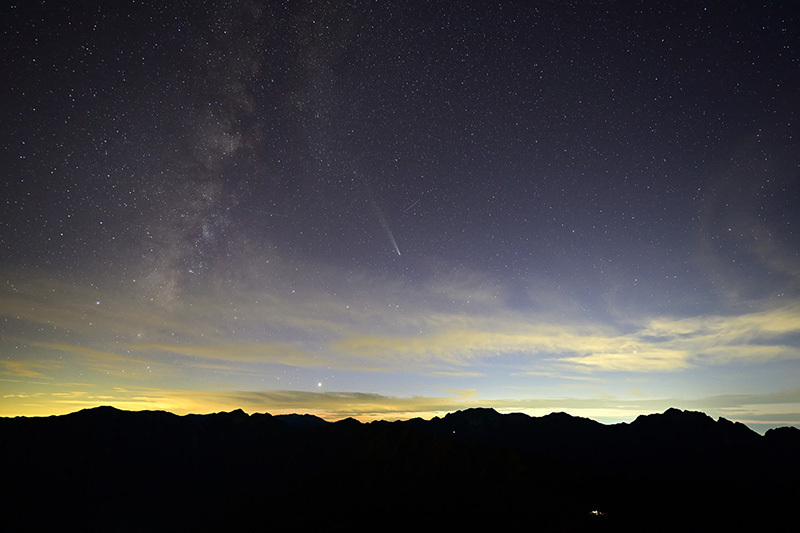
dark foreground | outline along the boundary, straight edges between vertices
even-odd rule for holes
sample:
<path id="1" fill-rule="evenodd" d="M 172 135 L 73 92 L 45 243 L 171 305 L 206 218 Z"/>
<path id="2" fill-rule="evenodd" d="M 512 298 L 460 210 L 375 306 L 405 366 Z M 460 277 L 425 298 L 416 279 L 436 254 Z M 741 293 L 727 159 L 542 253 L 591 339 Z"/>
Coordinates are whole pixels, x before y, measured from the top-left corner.
<path id="1" fill-rule="evenodd" d="M 163 412 L 126 412 L 105 406 L 55 418 L 0 418 L 0 468 L 7 495 L 0 500 L 0 523 L 5 531 L 38 530 L 152 531 L 157 530 L 306 530 L 314 528 L 393 530 L 490 526 L 495 529 L 620 531 L 754 529 L 795 531 L 800 523 L 800 430 L 793 428 L 772 429 L 763 437 L 741 424 L 712 419 L 702 413 L 671 410 L 659 415 L 642 416 L 630 424 L 606 425 L 560 413 L 538 418 L 520 414 L 501 415 L 490 409 L 473 409 L 426 421 L 360 423 L 350 419 L 330 424 L 311 416 L 248 415 L 240 411 L 210 415 L 178 416 Z"/>

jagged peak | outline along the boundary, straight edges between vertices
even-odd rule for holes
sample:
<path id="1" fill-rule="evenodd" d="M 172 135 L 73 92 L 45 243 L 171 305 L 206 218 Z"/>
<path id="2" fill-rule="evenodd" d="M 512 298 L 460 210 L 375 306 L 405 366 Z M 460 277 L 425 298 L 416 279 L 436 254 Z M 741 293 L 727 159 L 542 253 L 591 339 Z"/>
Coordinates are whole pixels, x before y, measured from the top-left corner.
<path id="1" fill-rule="evenodd" d="M 679 419 L 690 419 L 697 420 L 704 419 L 713 422 L 714 420 L 708 415 L 700 411 L 686 410 L 682 410 L 671 406 L 662 413 L 656 413 L 644 414 L 637 416 L 633 423 L 647 420 L 670 419 L 674 420 Z"/>

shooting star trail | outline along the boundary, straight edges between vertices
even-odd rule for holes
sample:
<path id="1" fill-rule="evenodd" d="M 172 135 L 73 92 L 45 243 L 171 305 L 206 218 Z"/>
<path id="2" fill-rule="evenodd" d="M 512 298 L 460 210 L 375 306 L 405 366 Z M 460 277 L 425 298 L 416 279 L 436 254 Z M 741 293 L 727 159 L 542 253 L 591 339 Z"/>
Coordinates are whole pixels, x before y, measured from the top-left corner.
<path id="1" fill-rule="evenodd" d="M 241 209 L 244 209 L 252 212 L 266 215 L 276 217 L 284 218 L 288 218 L 288 215 L 284 214 L 282 214 L 266 211 L 249 208 L 245 207 L 241 207 Z"/>
<path id="2" fill-rule="evenodd" d="M 421 198 L 415 201 L 410 205 L 403 210 L 402 213 L 406 213 L 408 211 L 416 205 L 421 201 Z"/>

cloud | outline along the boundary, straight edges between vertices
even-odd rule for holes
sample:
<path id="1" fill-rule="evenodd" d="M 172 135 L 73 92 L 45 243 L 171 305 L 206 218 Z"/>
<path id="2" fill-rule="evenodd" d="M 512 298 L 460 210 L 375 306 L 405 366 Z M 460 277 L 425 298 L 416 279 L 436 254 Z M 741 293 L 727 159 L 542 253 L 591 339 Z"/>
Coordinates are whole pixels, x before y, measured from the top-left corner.
<path id="1" fill-rule="evenodd" d="M 167 353 L 187 358 L 186 363 L 203 368 L 240 373 L 253 365 L 266 363 L 306 368 L 328 367 L 341 370 L 437 376 L 486 376 L 488 370 L 516 375 L 534 372 L 564 377 L 611 372 L 644 373 L 681 371 L 692 367 L 800 359 L 800 306 L 766 307 L 741 314 L 646 317 L 623 325 L 575 320 L 554 321 L 553 316 L 509 309 L 491 296 L 497 289 L 486 279 L 476 278 L 476 293 L 482 294 L 479 312 L 472 307 L 447 310 L 441 295 L 468 297 L 467 282 L 444 287 L 439 291 L 392 282 L 383 287 L 377 280 L 361 280 L 358 292 L 347 291 L 346 301 L 313 285 L 304 286 L 305 297 L 298 302 L 267 291 L 246 293 L 233 287 L 224 303 L 211 294 L 196 297 L 192 304 L 169 312 L 134 299 L 121 300 L 94 288 L 22 274 L 12 288 L 6 286 L 0 294 L 0 315 L 19 321 L 20 343 L 73 354 L 75 361 L 102 372 L 120 372 L 124 365 L 156 363 Z M 387 290 L 399 296 L 400 311 L 382 300 Z M 21 363 L 15 363 L 18 372 L 41 373 L 41 368 Z M 42 328 L 48 332 L 46 340 L 38 331 Z M 109 339 L 114 339 L 113 349 L 106 348 Z"/>
<path id="2" fill-rule="evenodd" d="M 332 347 L 338 351 L 385 364 L 400 360 L 406 364 L 415 362 L 423 368 L 431 366 L 448 366 L 463 367 L 490 362 L 502 362 L 506 359 L 525 370 L 531 365 L 554 364 L 584 370 L 617 370 L 632 371 L 675 370 L 688 366 L 688 354 L 680 350 L 652 346 L 635 335 L 621 335 L 608 328 L 549 324 L 532 325 L 509 320 L 479 319 L 457 316 L 452 321 L 458 328 L 448 328 L 441 316 L 436 320 L 443 331 L 426 336 L 408 337 L 371 336 L 351 337 L 334 343 Z"/>
<path id="3" fill-rule="evenodd" d="M 484 277 L 464 273 L 440 283 L 432 279 L 420 286 L 377 278 L 361 279 L 356 290 L 346 289 L 347 299 L 339 298 L 331 287 L 324 290 L 314 284 L 303 285 L 303 299 L 280 297 L 273 291 L 244 291 L 245 287 L 232 286 L 223 301 L 211 294 L 198 295 L 191 304 L 169 312 L 133 298 L 120 300 L 98 289 L 18 272 L 17 282 L 0 293 L 0 315 L 83 337 L 80 344 L 100 350 L 95 353 L 81 347 L 83 358 L 97 365 L 105 356 L 92 339 L 113 338 L 133 354 L 167 352 L 206 361 L 237 365 L 267 362 L 309 368 L 324 366 L 343 369 L 419 373 L 482 373 L 481 364 L 501 363 L 510 365 L 513 372 L 646 372 L 683 370 L 689 366 L 798 358 L 797 338 L 800 333 L 800 306 L 769 307 L 741 314 L 682 317 L 647 317 L 621 327 L 608 323 L 567 320 L 506 308 L 497 285 Z M 78 355 L 77 341 L 66 342 L 56 334 L 48 346 Z M 386 293 L 394 295 L 400 309 L 386 304 Z M 465 306 L 465 301 L 476 296 L 479 306 Z M 337 279 L 328 271 L 322 278 Z M 109 363 L 119 354 L 108 353 Z"/>
<path id="4" fill-rule="evenodd" d="M 21 360 L 0 360 L 0 364 L 4 367 L 2 374 L 30 378 L 44 378 L 48 376 L 43 372 L 54 369 L 52 365 L 48 365 L 43 363 Z"/>
<path id="5" fill-rule="evenodd" d="M 185 310 L 183 314 L 167 312 L 143 299 L 119 288 L 102 288 L 93 284 L 61 281 L 47 276 L 43 273 L 34 273 L 13 270 L 2 272 L 2 276 L 15 281 L 0 286 L 0 317 L 18 322 L 17 330 L 32 326 L 46 332 L 61 333 L 93 339 L 100 337 L 108 337 L 120 340 L 139 338 L 144 335 L 148 338 L 164 338 L 177 335 L 188 337 L 222 334 L 217 315 L 205 316 Z"/>
<path id="6" fill-rule="evenodd" d="M 648 349 L 641 351 L 607 353 L 599 352 L 584 356 L 562 358 L 557 361 L 563 365 L 571 365 L 590 370 L 636 372 L 673 371 L 686 368 L 690 366 L 688 353 L 684 351 L 667 349 Z"/>
<path id="7" fill-rule="evenodd" d="M 351 335 L 333 342 L 330 347 L 340 353 L 388 366 L 401 362 L 422 371 L 443 367 L 463 368 L 482 363 L 510 361 L 524 370 L 528 364 L 549 364 L 559 368 L 584 372 L 600 371 L 647 372 L 680 370 L 699 365 L 784 359 L 800 359 L 800 349 L 795 344 L 800 333 L 800 307 L 789 306 L 736 315 L 715 315 L 684 318 L 657 317 L 623 329 L 595 324 L 577 324 L 531 323 L 507 312 L 502 319 L 497 317 L 438 314 L 419 319 L 424 335 Z"/>
<path id="8" fill-rule="evenodd" d="M 735 342 L 747 342 L 767 336 L 771 338 L 800 332 L 800 324 L 797 320 L 800 316 L 800 306 L 786 306 L 735 315 L 717 315 L 681 318 L 661 318 L 649 320 L 642 332 L 642 336 L 658 338 L 665 337 L 678 338 L 682 337 L 703 338 L 715 342 L 722 340 L 728 343 Z"/>
<path id="9" fill-rule="evenodd" d="M 737 315 L 719 315 L 672 319 L 658 319 L 650 320 L 640 333 L 642 339 L 652 343 L 683 349 L 692 355 L 694 364 L 710 363 L 717 364 L 736 361 L 743 362 L 754 362 L 778 359 L 800 359 L 800 351 L 796 345 L 800 330 L 800 306 L 786 306 Z"/>
<path id="10" fill-rule="evenodd" d="M 133 350 L 148 352 L 165 352 L 204 361 L 215 361 L 229 363 L 225 365 L 219 365 L 218 368 L 236 368 L 235 365 L 250 364 L 275 363 L 291 366 L 309 368 L 324 366 L 330 366 L 330 362 L 318 357 L 317 353 L 299 348 L 290 344 L 273 343 L 249 344 L 192 345 L 176 344 L 147 343 L 138 343 L 131 346 Z"/>
<path id="11" fill-rule="evenodd" d="M 129 378 L 140 377 L 150 374 L 157 368 L 162 367 L 157 363 L 118 354 L 113 352 L 64 343 L 46 342 L 28 342 L 30 346 L 69 354 L 73 356 L 68 360 L 71 366 L 79 366 L 112 376 Z M 61 368 L 65 365 L 59 361 L 51 360 L 38 363 L 41 368 Z"/>

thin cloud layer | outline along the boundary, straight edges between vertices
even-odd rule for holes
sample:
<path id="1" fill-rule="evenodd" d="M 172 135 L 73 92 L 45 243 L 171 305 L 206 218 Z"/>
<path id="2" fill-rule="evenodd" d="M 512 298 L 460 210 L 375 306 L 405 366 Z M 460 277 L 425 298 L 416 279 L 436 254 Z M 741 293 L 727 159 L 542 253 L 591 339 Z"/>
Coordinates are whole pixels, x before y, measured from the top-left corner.
<path id="1" fill-rule="evenodd" d="M 611 416 L 621 400 L 598 400 L 604 393 L 611 398 L 625 398 L 623 381 L 707 369 L 734 379 L 747 365 L 776 364 L 800 360 L 800 307 L 774 306 L 740 314 L 642 318 L 639 322 L 553 321 L 553 314 L 514 310 L 492 297 L 497 283 L 481 282 L 493 290 L 478 288 L 481 304 L 476 308 L 443 305 L 440 296 L 468 290 L 456 283 L 439 290 L 405 285 L 402 318 L 395 323 L 396 309 L 384 303 L 387 293 L 376 280 L 363 279 L 358 305 L 344 303 L 335 293 L 308 286 L 315 293 L 313 306 L 265 292 L 257 293 L 231 290 L 224 305 L 205 297 L 169 310 L 133 298 L 124 303 L 95 287 L 55 283 L 29 276 L 0 291 L 0 316 L 15 325 L 13 336 L 2 337 L 5 354 L 0 371 L 9 391 L 3 414 L 38 413 L 46 402 L 72 408 L 105 401 L 136 409 L 214 410 L 214 405 L 270 411 L 314 411 L 329 417 L 401 417 L 417 413 L 440 413 L 467 406 L 491 405 L 504 409 L 574 408 Z M 474 390 L 469 400 L 427 396 L 384 396 L 368 385 L 360 391 L 325 393 L 314 386 L 332 386 L 327 375 L 345 375 L 357 383 L 381 375 L 425 384 L 424 390 L 450 390 L 461 381 Z M 515 397 L 543 381 L 573 383 L 573 398 L 541 403 L 534 399 L 503 400 L 509 392 Z M 257 376 L 285 376 L 291 386 L 291 372 L 309 374 L 307 390 L 289 390 L 276 379 L 249 393 L 231 393 L 244 383 L 254 388 Z M 124 385 L 108 395 L 74 389 L 44 392 L 48 388 L 60 389 L 58 375 L 77 382 L 90 378 L 102 389 Z M 173 393 L 179 376 L 194 375 L 199 387 L 193 392 Z M 159 379 L 162 386 L 136 395 L 120 392 L 150 379 Z M 667 405 L 650 394 L 640 401 L 622 400 L 628 406 Z M 765 415 L 764 404 L 753 404 L 751 420 Z M 41 389 L 34 394 L 22 385 Z M 508 382 L 498 388 L 498 379 Z"/>

